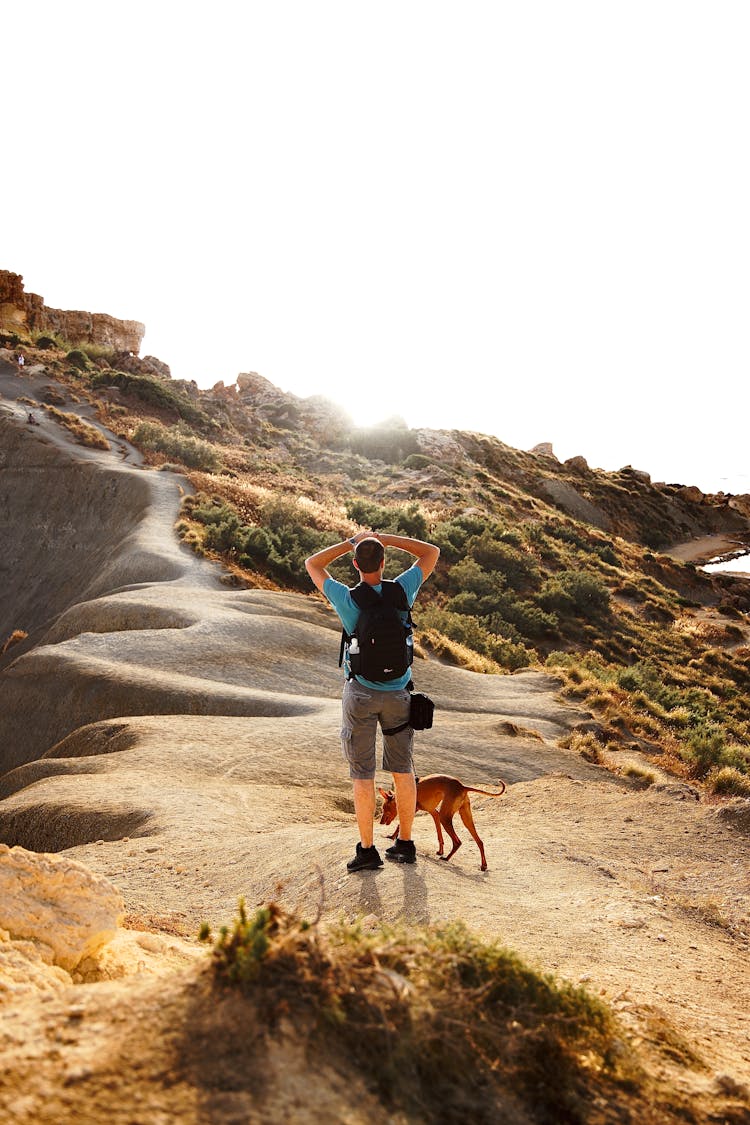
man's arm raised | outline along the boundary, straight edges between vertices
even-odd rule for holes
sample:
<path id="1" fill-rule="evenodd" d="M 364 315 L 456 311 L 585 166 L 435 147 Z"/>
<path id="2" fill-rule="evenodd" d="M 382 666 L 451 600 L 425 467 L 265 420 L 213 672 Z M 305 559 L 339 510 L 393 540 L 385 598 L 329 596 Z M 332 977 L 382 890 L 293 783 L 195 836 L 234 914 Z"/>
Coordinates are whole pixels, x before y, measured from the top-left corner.
<path id="1" fill-rule="evenodd" d="M 374 537 L 379 539 L 385 547 L 393 547 L 407 551 L 416 557 L 416 562 L 423 574 L 423 580 L 428 578 L 436 566 L 440 553 L 440 548 L 433 544 L 408 537 L 387 533 L 380 533 L 374 532 Z"/>
<path id="2" fill-rule="evenodd" d="M 310 577 L 318 589 L 322 592 L 324 584 L 327 578 L 331 577 L 328 573 L 326 568 L 333 562 L 350 552 L 354 551 L 356 544 L 359 540 L 370 536 L 371 532 L 360 532 L 351 539 L 335 544 L 312 555 L 305 560 L 305 567 Z"/>

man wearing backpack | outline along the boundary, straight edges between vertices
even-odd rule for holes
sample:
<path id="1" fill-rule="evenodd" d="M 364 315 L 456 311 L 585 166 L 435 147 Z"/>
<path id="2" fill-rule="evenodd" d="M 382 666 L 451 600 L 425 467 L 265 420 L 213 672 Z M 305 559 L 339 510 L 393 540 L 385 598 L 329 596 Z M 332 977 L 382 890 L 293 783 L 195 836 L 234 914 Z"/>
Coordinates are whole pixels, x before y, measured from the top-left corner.
<path id="1" fill-rule="evenodd" d="M 383 730 L 383 768 L 392 772 L 400 827 L 398 840 L 384 854 L 394 862 L 415 863 L 416 853 L 411 833 L 416 807 L 416 785 L 412 759 L 413 731 L 408 725 L 409 714 L 412 648 L 409 611 L 424 580 L 432 573 L 440 553 L 438 546 L 404 536 L 364 532 L 316 553 L 306 560 L 306 568 L 315 585 L 331 603 L 343 625 L 346 682 L 343 694 L 342 748 L 352 779 L 355 811 L 360 837 L 354 858 L 346 865 L 350 872 L 381 867 L 383 862 L 373 842 L 375 804 L 375 745 L 378 722 Z M 386 547 L 399 548 L 415 556 L 416 562 L 392 582 L 383 582 Z M 326 567 L 352 550 L 354 566 L 362 581 L 352 589 L 331 577 Z"/>

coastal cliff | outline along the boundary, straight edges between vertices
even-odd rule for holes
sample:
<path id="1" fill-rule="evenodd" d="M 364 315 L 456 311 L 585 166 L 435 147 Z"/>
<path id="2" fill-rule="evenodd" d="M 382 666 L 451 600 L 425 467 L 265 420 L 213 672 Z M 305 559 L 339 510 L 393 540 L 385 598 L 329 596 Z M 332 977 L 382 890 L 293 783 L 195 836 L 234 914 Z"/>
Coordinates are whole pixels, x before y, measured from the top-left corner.
<path id="1" fill-rule="evenodd" d="M 145 326 L 140 322 L 118 319 L 108 314 L 56 309 L 46 306 L 41 295 L 25 292 L 22 275 L 0 269 L 0 329 L 10 333 L 51 334 L 58 336 L 73 345 L 86 343 L 138 354 L 145 334 Z"/>

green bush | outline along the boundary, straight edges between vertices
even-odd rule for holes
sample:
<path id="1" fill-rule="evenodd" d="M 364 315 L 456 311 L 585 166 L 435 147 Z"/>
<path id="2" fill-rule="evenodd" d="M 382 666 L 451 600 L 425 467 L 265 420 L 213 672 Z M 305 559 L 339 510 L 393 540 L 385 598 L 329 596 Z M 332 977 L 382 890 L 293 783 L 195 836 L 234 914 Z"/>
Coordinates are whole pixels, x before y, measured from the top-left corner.
<path id="1" fill-rule="evenodd" d="M 405 458 L 404 467 L 415 470 L 427 468 L 429 466 L 434 463 L 433 462 L 432 458 L 420 453 L 414 453 Z"/>
<path id="2" fill-rule="evenodd" d="M 167 427 L 157 422 L 140 422 L 132 435 L 132 442 L 140 448 L 163 453 L 172 460 L 188 467 L 213 473 L 219 469 L 221 463 L 218 451 L 209 443 L 196 437 L 181 422 L 175 426 Z"/>
<path id="3" fill-rule="evenodd" d="M 81 371 L 87 371 L 90 367 L 90 362 L 88 356 L 80 349 L 73 349 L 67 353 L 66 359 L 69 364 Z"/>
<path id="4" fill-rule="evenodd" d="M 557 634 L 559 630 L 559 622 L 556 614 L 547 612 L 534 603 L 529 601 L 515 598 L 511 591 L 506 591 L 498 601 L 497 610 L 489 615 L 487 623 L 491 631 L 502 632 L 500 625 L 501 621 L 508 623 L 516 628 L 520 634 L 528 638 L 539 638 Z"/>
<path id="5" fill-rule="evenodd" d="M 566 570 L 546 580 L 541 589 L 538 600 L 543 609 L 565 615 L 578 614 L 591 619 L 609 610 L 610 596 L 609 591 L 602 581 L 594 575 L 585 572 Z"/>
<path id="6" fill-rule="evenodd" d="M 91 381 L 93 386 L 117 386 L 124 394 L 133 395 L 148 405 L 173 412 L 186 422 L 201 426 L 209 424 L 210 420 L 205 412 L 197 407 L 184 395 L 171 386 L 169 382 L 147 375 L 108 370 L 93 374 Z"/>
<path id="7" fill-rule="evenodd" d="M 513 586 L 523 586 L 534 580 L 538 573 L 536 565 L 532 558 L 508 543 L 494 537 L 491 531 L 485 530 L 482 535 L 470 539 L 467 544 L 467 553 L 486 570 L 501 573 Z"/>
<path id="8" fill-rule="evenodd" d="M 426 628 L 436 629 L 450 639 L 462 644 L 480 654 L 489 657 L 508 670 L 513 670 L 529 666 L 533 655 L 521 644 L 515 643 L 502 636 L 492 633 L 481 624 L 477 618 L 429 606 L 419 614 L 419 623 Z"/>
<path id="9" fill-rule="evenodd" d="M 700 778 L 705 778 L 711 771 L 727 767 L 734 769 L 744 774 L 750 773 L 750 751 L 736 745 L 728 745 L 724 729 L 716 723 L 704 723 L 689 733 L 680 750 L 681 755 L 691 766 L 695 775 Z"/>
<path id="10" fill-rule="evenodd" d="M 375 502 L 360 498 L 354 498 L 346 501 L 345 508 L 348 518 L 365 528 L 381 531 L 388 531 L 395 532 L 396 528 L 395 509 L 383 506 Z"/>
<path id="11" fill-rule="evenodd" d="M 347 500 L 345 507 L 348 517 L 361 526 L 379 532 L 388 532 L 422 540 L 427 538 L 429 527 L 427 520 L 418 503 L 414 501 L 406 505 L 389 507 L 361 498 Z"/>

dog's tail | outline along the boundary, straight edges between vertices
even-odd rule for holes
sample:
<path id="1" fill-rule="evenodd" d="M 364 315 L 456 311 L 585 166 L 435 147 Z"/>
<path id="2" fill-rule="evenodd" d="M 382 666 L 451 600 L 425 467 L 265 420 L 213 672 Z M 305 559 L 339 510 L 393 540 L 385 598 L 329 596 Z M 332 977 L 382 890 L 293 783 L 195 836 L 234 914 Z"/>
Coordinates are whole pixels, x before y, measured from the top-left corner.
<path id="1" fill-rule="evenodd" d="M 501 792 L 489 792 L 481 789 L 465 786 L 467 792 L 473 792 L 492 797 L 497 797 L 501 796 L 505 793 L 507 786 L 501 779 L 498 783 L 502 786 Z"/>

